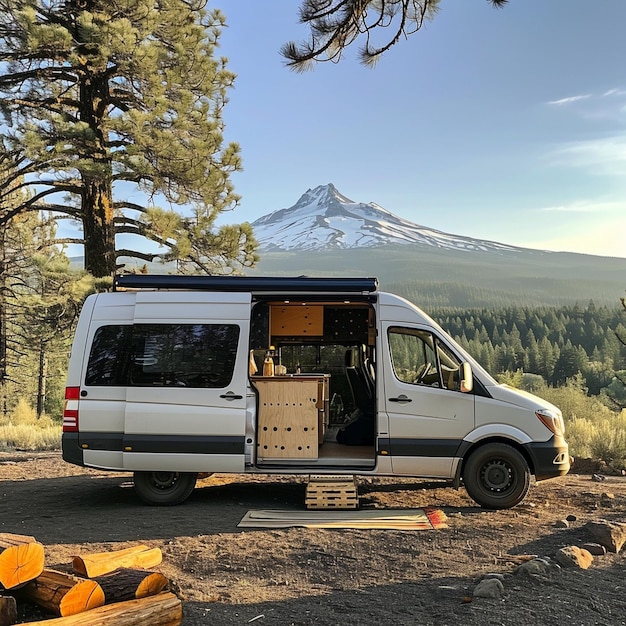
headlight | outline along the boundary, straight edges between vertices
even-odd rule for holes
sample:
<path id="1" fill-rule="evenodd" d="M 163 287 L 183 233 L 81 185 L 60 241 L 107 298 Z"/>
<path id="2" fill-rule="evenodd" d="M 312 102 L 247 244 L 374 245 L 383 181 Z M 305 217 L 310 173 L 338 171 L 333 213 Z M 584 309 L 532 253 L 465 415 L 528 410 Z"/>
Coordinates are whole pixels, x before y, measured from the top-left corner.
<path id="1" fill-rule="evenodd" d="M 561 412 L 548 409 L 540 409 L 535 412 L 536 415 L 541 422 L 553 433 L 558 436 L 564 434 L 564 424 Z"/>

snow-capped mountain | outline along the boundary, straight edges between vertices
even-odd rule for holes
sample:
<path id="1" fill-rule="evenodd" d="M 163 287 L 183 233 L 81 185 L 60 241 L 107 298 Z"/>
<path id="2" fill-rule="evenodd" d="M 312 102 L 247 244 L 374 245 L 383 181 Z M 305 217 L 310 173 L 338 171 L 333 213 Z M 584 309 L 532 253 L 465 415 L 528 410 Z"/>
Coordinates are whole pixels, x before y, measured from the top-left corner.
<path id="1" fill-rule="evenodd" d="M 376 204 L 355 202 L 340 193 L 332 183 L 309 189 L 292 207 L 275 211 L 254 221 L 252 225 L 261 250 L 270 251 L 340 249 L 378 247 L 387 244 L 409 244 L 446 249 L 481 251 L 513 251 L 519 248 L 495 242 L 454 235 L 416 224 L 393 214 Z"/>

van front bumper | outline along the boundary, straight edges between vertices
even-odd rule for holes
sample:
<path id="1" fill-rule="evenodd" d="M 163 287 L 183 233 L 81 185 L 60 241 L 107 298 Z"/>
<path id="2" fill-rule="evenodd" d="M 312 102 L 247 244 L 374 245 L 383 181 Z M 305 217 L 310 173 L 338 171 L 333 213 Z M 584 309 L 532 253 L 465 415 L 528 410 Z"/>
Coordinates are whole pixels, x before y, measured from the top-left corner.
<path id="1" fill-rule="evenodd" d="M 568 444 L 563 438 L 555 435 L 549 440 L 545 442 L 533 442 L 529 443 L 524 446 L 531 460 L 536 480 L 539 481 L 562 476 L 568 473 L 570 469 L 570 460 Z"/>

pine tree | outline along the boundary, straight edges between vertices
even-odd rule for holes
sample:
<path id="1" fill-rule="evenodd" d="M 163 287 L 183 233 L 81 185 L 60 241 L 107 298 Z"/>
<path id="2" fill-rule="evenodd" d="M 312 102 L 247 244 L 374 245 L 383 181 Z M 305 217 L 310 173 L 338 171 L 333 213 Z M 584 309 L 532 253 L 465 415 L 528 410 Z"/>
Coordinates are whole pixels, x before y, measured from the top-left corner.
<path id="1" fill-rule="evenodd" d="M 538 342 L 537 342 L 533 331 L 531 327 L 528 331 L 526 338 L 526 345 L 527 345 L 524 367 L 525 371 L 532 373 L 538 373 L 540 370 L 540 354 Z"/>
<path id="2" fill-rule="evenodd" d="M 560 355 L 555 364 L 553 376 L 555 384 L 564 385 L 566 380 L 580 374 L 581 376 L 586 364 L 586 355 L 578 349 L 573 346 L 569 340 L 561 351 Z"/>
<path id="3" fill-rule="evenodd" d="M 7 413 L 8 405 L 11 364 L 11 357 L 13 350 L 9 329 L 12 312 L 11 306 L 16 296 L 16 290 L 22 282 L 21 273 L 28 260 L 28 254 L 22 245 L 23 239 L 29 232 L 33 218 L 19 214 L 19 209 L 26 197 L 21 185 L 21 178 L 16 173 L 12 160 L 0 152 L 0 412 Z"/>
<path id="4" fill-rule="evenodd" d="M 373 66 L 381 56 L 401 39 L 419 31 L 427 20 L 432 19 L 438 10 L 439 0 L 386 0 L 382 3 L 378 0 L 303 0 L 300 10 L 300 21 L 309 25 L 311 29 L 311 38 L 309 42 L 298 44 L 290 42 L 283 46 L 281 52 L 286 57 L 288 66 L 297 71 L 309 69 L 314 61 L 328 61 L 339 62 L 345 49 L 361 36 L 365 36 L 365 43 L 360 50 L 360 59 L 363 64 Z M 380 44 L 372 43 L 377 32 L 385 28 L 390 30 L 390 36 Z M 487 0 L 496 7 L 504 6 L 508 0 Z"/>
<path id="5" fill-rule="evenodd" d="M 83 298 L 93 289 L 93 279 L 89 275 L 71 269 L 69 259 L 55 243 L 55 221 L 49 216 L 27 213 L 18 215 L 5 230 L 7 245 L 3 249 L 10 260 L 8 285 L 4 324 L 8 339 L 6 345 L 6 375 L 2 389 L 4 397 L 2 411 L 7 413 L 21 397 L 37 409 L 37 416 L 49 409 L 51 400 L 56 400 L 55 414 L 61 415 L 62 387 L 65 375 L 71 335 Z"/>
<path id="6" fill-rule="evenodd" d="M 229 176 L 241 167 L 238 144 L 223 145 L 222 111 L 235 76 L 226 68 L 226 58 L 213 58 L 225 17 L 218 11 L 205 10 L 206 0 L 2 0 L 0 8 L 0 110 L 10 131 L 3 149 L 21 169 L 24 181 L 34 189 L 22 211 L 52 210 L 81 224 L 86 269 L 96 276 L 110 276 L 116 269 L 116 257 L 125 255 L 150 261 L 159 254 L 136 250 L 115 250 L 115 234 L 126 233 L 153 240 L 167 259 L 188 261 L 204 271 L 231 271 L 255 263 L 255 243 L 249 224 L 214 229 L 216 217 L 239 203 Z M 190 207 L 190 217 L 152 206 L 158 197 L 173 205 Z M 128 188 L 144 191 L 145 202 L 135 203 L 128 200 Z"/>

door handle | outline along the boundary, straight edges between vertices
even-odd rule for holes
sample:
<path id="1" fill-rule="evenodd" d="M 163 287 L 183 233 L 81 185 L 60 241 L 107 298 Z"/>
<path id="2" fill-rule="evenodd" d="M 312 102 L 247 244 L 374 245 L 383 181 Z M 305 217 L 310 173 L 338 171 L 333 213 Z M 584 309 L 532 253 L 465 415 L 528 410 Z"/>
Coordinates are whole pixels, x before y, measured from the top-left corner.
<path id="1" fill-rule="evenodd" d="M 228 392 L 225 394 L 220 395 L 220 398 L 230 400 L 236 400 L 241 399 L 244 397 L 242 395 L 238 395 L 233 393 L 234 392 Z"/>
<path id="2" fill-rule="evenodd" d="M 394 397 L 387 399 L 391 402 L 405 403 L 412 402 L 412 399 L 403 394 L 399 396 L 394 398 Z"/>

